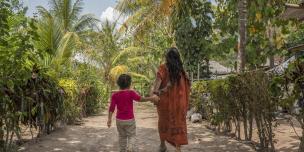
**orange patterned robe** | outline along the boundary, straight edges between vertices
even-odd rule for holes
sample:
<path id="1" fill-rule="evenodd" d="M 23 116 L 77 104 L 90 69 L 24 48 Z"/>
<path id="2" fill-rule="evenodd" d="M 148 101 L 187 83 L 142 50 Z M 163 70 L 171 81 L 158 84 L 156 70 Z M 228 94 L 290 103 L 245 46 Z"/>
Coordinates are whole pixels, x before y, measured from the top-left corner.
<path id="1" fill-rule="evenodd" d="M 163 92 L 160 96 L 160 101 L 157 107 L 159 119 L 158 124 L 159 133 L 161 140 L 165 140 L 174 146 L 181 145 L 188 145 L 187 131 L 186 116 L 189 103 L 190 84 L 187 77 L 184 72 L 181 78 L 179 84 L 175 84 L 169 87 L 167 91 Z M 169 80 L 169 74 L 166 65 L 162 64 L 159 68 L 157 75 L 162 81 L 161 84 L 160 89 L 166 87 Z"/>

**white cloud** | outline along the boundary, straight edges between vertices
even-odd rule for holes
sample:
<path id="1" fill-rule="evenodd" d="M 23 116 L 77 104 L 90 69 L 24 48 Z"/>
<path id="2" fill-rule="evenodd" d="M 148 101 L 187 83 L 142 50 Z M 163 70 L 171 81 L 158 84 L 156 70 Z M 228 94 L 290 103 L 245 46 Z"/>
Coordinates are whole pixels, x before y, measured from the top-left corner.
<path id="1" fill-rule="evenodd" d="M 109 7 L 104 11 L 103 11 L 100 18 L 103 23 L 105 21 L 108 20 L 112 22 L 113 22 L 119 17 L 119 13 L 117 11 L 116 12 L 114 8 L 110 7 Z"/>
<path id="2" fill-rule="evenodd" d="M 113 22 L 117 21 L 118 26 L 124 23 L 126 19 L 126 16 L 121 14 L 119 11 L 112 7 L 108 7 L 105 11 L 103 11 L 100 17 L 101 22 L 103 22 L 107 20 L 111 22 Z"/>

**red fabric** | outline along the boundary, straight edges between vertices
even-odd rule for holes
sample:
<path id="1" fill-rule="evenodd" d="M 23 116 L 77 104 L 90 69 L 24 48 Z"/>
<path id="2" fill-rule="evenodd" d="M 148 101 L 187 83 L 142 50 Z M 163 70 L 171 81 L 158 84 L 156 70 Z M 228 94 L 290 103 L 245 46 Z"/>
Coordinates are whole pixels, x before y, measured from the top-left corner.
<path id="1" fill-rule="evenodd" d="M 117 111 L 116 118 L 120 120 L 127 120 L 134 119 L 133 102 L 134 101 L 139 101 L 141 100 L 141 96 L 139 94 L 132 90 L 124 90 L 117 92 L 112 95 L 109 110 L 110 112 L 114 112 L 116 107 L 117 107 Z"/>
<path id="2" fill-rule="evenodd" d="M 179 83 L 172 86 L 168 88 L 168 90 L 160 95 L 160 101 L 157 107 L 159 118 L 158 126 L 160 138 L 168 142 L 174 146 L 179 145 L 184 145 L 188 144 L 187 132 L 186 115 L 188 107 L 189 102 L 190 84 L 188 79 L 184 73 L 183 73 Z M 166 65 L 162 64 L 159 69 L 156 76 L 162 80 L 160 89 L 166 87 L 169 80 L 169 74 Z"/>

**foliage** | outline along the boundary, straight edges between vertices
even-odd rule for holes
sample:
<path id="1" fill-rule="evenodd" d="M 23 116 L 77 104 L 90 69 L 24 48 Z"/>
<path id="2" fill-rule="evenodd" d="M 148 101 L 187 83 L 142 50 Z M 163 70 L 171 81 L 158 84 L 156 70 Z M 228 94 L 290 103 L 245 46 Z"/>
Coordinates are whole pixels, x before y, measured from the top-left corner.
<path id="1" fill-rule="evenodd" d="M 175 41 L 177 46 L 181 52 L 187 69 L 193 71 L 198 64 L 202 64 L 203 60 L 208 60 L 210 56 L 211 52 L 209 44 L 210 44 L 210 36 L 212 32 L 212 16 L 213 12 L 211 8 L 211 3 L 205 0 L 190 0 L 192 1 L 186 0 L 178 0 L 173 10 L 172 21 L 174 32 Z M 193 58 L 194 55 L 197 58 Z"/>
<path id="2" fill-rule="evenodd" d="M 40 40 L 34 46 L 39 50 L 45 51 L 49 54 L 45 54 L 40 60 L 41 65 L 47 68 L 52 67 L 48 74 L 58 78 L 63 75 L 64 68 L 69 67 L 71 62 L 71 57 L 75 55 L 78 48 L 77 48 L 81 43 L 81 38 L 83 38 L 83 34 L 95 25 L 98 20 L 91 15 L 87 14 L 80 16 L 82 10 L 83 0 L 72 1 L 74 0 L 50 0 L 50 11 L 41 6 L 37 7 L 40 16 L 39 21 L 37 25 L 39 30 L 37 30 Z"/>
<path id="3" fill-rule="evenodd" d="M 103 84 L 107 84 L 110 89 L 114 87 L 118 76 L 123 73 L 128 73 L 133 76 L 133 81 L 138 81 L 141 83 L 146 83 L 150 81 L 149 77 L 146 74 L 144 68 L 149 65 L 150 66 L 149 60 L 145 60 L 145 56 L 152 56 L 151 51 L 145 48 L 140 45 L 136 45 L 126 41 L 122 37 L 130 38 L 123 35 L 117 31 L 116 27 L 116 23 L 112 23 L 108 21 L 103 23 L 99 32 L 91 32 L 88 37 L 89 41 L 87 48 L 89 52 L 85 54 L 93 61 L 100 66 L 102 76 Z"/>
<path id="4" fill-rule="evenodd" d="M 65 7 L 57 7 L 49 11 L 41 7 L 38 7 L 40 18 L 29 18 L 25 17 L 26 9 L 16 0 L 8 1 L 4 0 L 0 0 L 0 28 L 1 32 L 0 39 L 0 137 L 0 151 L 6 151 L 11 148 L 16 137 L 21 140 L 21 126 L 24 125 L 32 130 L 33 126 L 40 133 L 49 132 L 56 128 L 55 123 L 59 121 L 72 121 L 79 117 L 81 108 L 78 103 L 79 95 L 79 86 L 83 87 L 88 80 L 76 81 L 72 72 L 77 66 L 73 66 L 71 58 L 75 53 L 82 38 L 82 35 L 96 20 L 88 16 L 84 17 L 79 17 L 82 1 L 76 1 L 73 7 L 71 1 L 56 1 L 52 1 L 53 4 L 59 4 Z M 96 113 L 102 105 L 101 105 L 107 95 L 101 84 L 95 83 L 87 85 L 90 89 L 87 100 L 85 101 L 89 111 Z M 68 12 L 69 16 L 59 16 L 65 14 L 64 11 Z M 72 79 L 68 79 L 64 77 L 72 77 Z M 59 12 L 62 14 L 55 14 Z"/>
<path id="5" fill-rule="evenodd" d="M 67 122 L 70 123 L 74 122 L 76 118 L 80 117 L 80 107 L 78 107 L 77 102 L 77 96 L 78 90 L 76 82 L 73 80 L 67 79 L 63 79 L 59 81 L 59 86 L 61 86 L 65 91 L 67 100 L 64 101 L 64 106 L 65 112 L 64 110 L 64 115 Z"/>
<path id="6" fill-rule="evenodd" d="M 25 17 L 26 9 L 16 0 L 0 0 L 0 147 L 5 151 L 10 148 L 14 137 L 21 139 L 21 125 L 27 126 L 31 129 L 35 128 L 40 132 L 50 132 L 58 121 L 72 123 L 80 118 L 97 113 L 106 106 L 109 96 L 118 76 L 123 73 L 128 73 L 132 75 L 134 88 L 144 94 L 148 92 L 158 67 L 164 60 L 164 55 L 168 47 L 175 45 L 179 48 L 184 59 L 187 71 L 194 73 L 194 69 L 198 66 L 202 66 L 208 76 L 208 61 L 214 59 L 235 67 L 236 53 L 238 48 L 239 26 L 239 8 L 237 4 L 241 0 L 217 0 L 217 5 L 213 6 L 208 0 L 120 0 L 116 8 L 129 18 L 120 28 L 117 23 L 103 22 L 100 27 L 95 25 L 99 21 L 89 14 L 81 15 L 83 7 L 83 0 L 49 0 L 50 9 L 48 10 L 40 6 L 36 9 L 40 12 L 33 18 Z M 282 76 L 272 76 L 260 71 L 254 71 L 238 75 L 234 75 L 222 80 L 203 81 L 195 82 L 192 87 L 191 104 L 197 112 L 201 112 L 219 131 L 231 132 L 235 126 L 235 135 L 240 138 L 241 130 L 244 130 L 245 140 L 251 140 L 253 121 L 257 124 L 260 146 L 267 150 L 273 150 L 273 132 L 274 114 L 278 106 L 291 108 L 297 99 L 303 107 L 303 58 L 299 58 L 295 63 L 289 65 L 287 72 Z M 247 1 L 247 30 L 246 51 L 247 69 L 254 69 L 261 68 L 266 62 L 267 58 L 285 53 L 285 46 L 292 46 L 301 42 L 303 38 L 302 24 L 292 21 L 288 22 L 280 20 L 277 16 L 284 10 L 284 3 L 294 1 L 274 0 Z M 294 114 L 303 127 L 303 108 L 300 113 Z M 304 140 L 300 146 L 304 148 Z"/>
<path id="7" fill-rule="evenodd" d="M 9 149 L 12 144 L 12 137 L 16 134 L 20 133 L 19 129 L 18 120 L 22 114 L 20 110 L 15 106 L 21 103 L 16 103 L 16 101 L 20 101 L 20 96 L 16 96 L 16 90 L 21 90 L 21 86 L 25 85 L 31 74 L 31 67 L 39 53 L 33 49 L 33 44 L 30 42 L 38 38 L 35 32 L 34 20 L 28 20 L 24 15 L 24 9 L 20 7 L 18 1 L 7 1 L 1 0 L 0 3 L 0 27 L 1 31 L 0 40 L 0 98 L 0 140 L 1 150 L 5 150 Z"/>
<path id="8" fill-rule="evenodd" d="M 99 113 L 101 108 L 105 108 L 106 104 L 108 100 L 108 92 L 106 86 L 100 77 L 100 72 L 98 68 L 91 66 L 92 65 L 85 63 L 81 63 L 83 64 L 78 64 L 77 70 L 75 72 L 75 76 L 78 86 L 78 88 L 77 101 L 82 112 L 82 116 L 86 117 L 87 116 Z"/>
<path id="9" fill-rule="evenodd" d="M 286 81 L 285 87 L 282 88 L 286 88 L 287 96 L 284 101 L 290 104 L 286 104 L 288 105 L 294 105 L 295 100 L 300 108 L 300 111 L 297 113 L 293 113 L 300 124 L 302 129 L 304 128 L 304 57 L 302 54 L 302 56 L 298 58 L 295 62 L 289 65 L 288 69 L 285 73 L 284 77 Z M 300 146 L 299 151 L 303 151 L 304 149 L 304 132 L 302 132 L 301 142 Z M 291 84 L 294 87 L 290 87 Z"/>
<path id="10" fill-rule="evenodd" d="M 271 58 L 275 55 L 279 55 L 284 52 L 284 49 L 286 34 L 290 33 L 291 25 L 286 21 L 284 21 L 277 17 L 282 13 L 285 7 L 286 0 L 261 0 L 259 1 L 248 1 L 247 12 L 248 10 L 247 23 L 247 27 L 246 31 L 247 35 L 245 52 L 246 56 L 246 66 L 250 69 L 254 69 L 259 68 L 265 64 L 267 60 L 267 58 Z M 219 51 L 235 50 L 235 53 L 238 48 L 238 20 L 239 14 L 237 10 L 238 6 L 238 0 L 233 0 L 229 1 L 223 0 L 217 0 L 218 4 L 216 8 L 215 15 L 215 26 L 216 30 L 219 30 L 221 36 L 220 40 L 215 42 L 220 42 L 221 47 L 218 47 Z M 225 57 L 229 57 L 229 60 L 235 60 L 235 57 L 227 56 Z"/>
<path id="11" fill-rule="evenodd" d="M 231 76 L 222 80 L 212 80 L 207 82 L 199 83 L 193 86 L 193 89 L 204 88 L 201 93 L 210 93 L 210 99 L 208 102 L 204 102 L 204 107 L 212 126 L 216 126 L 219 132 L 222 128 L 226 132 L 231 132 L 234 127 L 237 139 L 241 139 L 241 127 L 244 127 L 245 140 L 252 140 L 253 126 L 253 120 L 256 122 L 261 149 L 268 150 L 274 150 L 273 131 L 273 123 L 275 123 L 275 113 L 279 104 L 279 99 L 276 95 L 280 92 L 275 92 L 275 84 L 266 73 L 259 71 L 253 71 L 255 72 L 250 72 L 239 75 Z M 203 85 L 198 87 L 197 85 Z"/>
<path id="12" fill-rule="evenodd" d="M 191 94 L 190 103 L 190 107 L 192 107 L 196 108 L 195 111 L 200 112 L 205 112 L 203 111 L 207 109 L 206 108 L 204 109 L 203 105 L 207 105 L 206 103 L 207 101 L 203 99 L 204 94 L 208 93 L 207 90 L 207 82 L 205 81 L 198 81 L 194 83 L 191 88 Z M 204 103 L 206 104 L 201 104 Z"/>
<path id="13" fill-rule="evenodd" d="M 116 8 L 121 12 L 127 15 L 130 15 L 124 24 L 121 28 L 121 32 L 122 31 L 129 33 L 130 33 L 136 37 L 136 38 L 140 38 L 146 34 L 154 32 L 150 30 L 153 29 L 159 26 L 159 23 L 166 22 L 169 20 L 165 18 L 172 14 L 172 7 L 177 4 L 178 0 L 165 0 L 155 1 L 129 0 L 120 0 L 118 3 Z M 167 33 L 171 33 L 170 29 Z"/>

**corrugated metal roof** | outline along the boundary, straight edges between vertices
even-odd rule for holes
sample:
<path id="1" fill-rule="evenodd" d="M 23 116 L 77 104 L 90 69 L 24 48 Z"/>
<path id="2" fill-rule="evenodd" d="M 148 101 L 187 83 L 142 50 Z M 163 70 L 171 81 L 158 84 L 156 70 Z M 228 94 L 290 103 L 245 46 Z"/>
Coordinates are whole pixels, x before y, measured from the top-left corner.
<path id="1" fill-rule="evenodd" d="M 218 75 L 224 74 L 228 74 L 232 72 L 232 71 L 231 69 L 226 67 L 222 65 L 218 62 L 214 61 L 211 61 L 209 62 L 210 66 L 210 71 L 214 74 L 220 74 Z"/>
<path id="2" fill-rule="evenodd" d="M 290 48 L 288 48 L 288 51 L 292 52 L 303 51 L 304 49 L 304 44 L 301 44 Z"/>
<path id="3" fill-rule="evenodd" d="M 286 19 L 296 19 L 302 21 L 304 21 L 304 1 L 300 4 L 286 4 L 286 8 L 285 12 L 281 15 L 281 18 Z"/>

